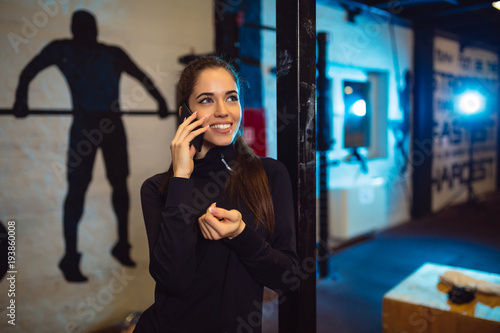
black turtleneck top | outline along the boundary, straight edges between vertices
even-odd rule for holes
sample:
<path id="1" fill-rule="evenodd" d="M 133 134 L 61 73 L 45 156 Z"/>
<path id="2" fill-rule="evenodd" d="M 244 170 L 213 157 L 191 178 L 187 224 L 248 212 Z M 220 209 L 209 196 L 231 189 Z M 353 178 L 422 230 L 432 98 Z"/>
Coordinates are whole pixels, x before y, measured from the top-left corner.
<path id="1" fill-rule="evenodd" d="M 298 262 L 295 245 L 294 215 L 290 179 L 287 171 L 283 164 L 271 158 L 261 158 L 262 163 L 268 178 L 275 212 L 275 228 L 272 235 L 268 235 L 264 226 L 256 227 L 255 216 L 243 202 L 223 195 L 224 188 L 229 178 L 229 170 L 234 158 L 233 145 L 211 149 L 203 159 L 195 159 L 194 170 L 190 178 L 171 178 L 165 195 L 159 191 L 165 177 L 165 173 L 155 175 L 144 182 L 141 189 L 141 199 L 150 252 L 150 273 L 156 282 L 155 303 L 142 314 L 134 332 L 190 333 L 212 332 L 216 333 L 261 332 L 263 286 L 271 288 L 280 294 L 297 286 L 296 266 Z M 246 225 L 242 233 L 232 239 L 208 240 L 203 237 L 198 224 L 198 219 L 214 201 L 219 208 L 239 210 Z"/>

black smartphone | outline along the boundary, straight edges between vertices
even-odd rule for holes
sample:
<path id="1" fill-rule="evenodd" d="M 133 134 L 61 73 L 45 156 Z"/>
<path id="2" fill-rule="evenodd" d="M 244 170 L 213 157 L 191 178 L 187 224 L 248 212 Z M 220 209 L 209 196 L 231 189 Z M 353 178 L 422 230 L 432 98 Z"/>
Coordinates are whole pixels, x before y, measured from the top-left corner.
<path id="1" fill-rule="evenodd" d="M 194 138 L 191 142 L 191 144 L 195 147 L 198 152 L 202 150 L 201 149 L 203 142 L 204 133 L 202 133 Z M 187 118 L 193 114 L 193 113 L 189 108 L 185 102 L 181 107 L 181 121 L 184 121 L 185 118 Z M 203 127 L 199 126 L 192 130 L 194 131 L 198 129 Z"/>

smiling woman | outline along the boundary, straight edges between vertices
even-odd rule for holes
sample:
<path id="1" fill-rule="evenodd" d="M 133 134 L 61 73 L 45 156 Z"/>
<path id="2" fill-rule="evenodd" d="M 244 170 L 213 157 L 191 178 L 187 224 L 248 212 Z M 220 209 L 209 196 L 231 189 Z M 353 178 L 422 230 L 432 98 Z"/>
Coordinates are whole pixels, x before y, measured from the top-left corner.
<path id="1" fill-rule="evenodd" d="M 265 285 L 280 294 L 296 285 L 298 279 L 295 275 L 297 263 L 291 183 L 286 169 L 279 161 L 268 158 L 258 158 L 244 142 L 240 127 L 242 113 L 239 97 L 241 91 L 238 75 L 228 63 L 216 57 L 202 57 L 190 63 L 181 74 L 177 89 L 177 102 L 179 106 L 185 103 L 194 111 L 179 127 L 170 145 L 172 161 L 169 171 L 154 176 L 145 181 L 141 189 L 141 197 L 150 253 L 150 273 L 156 282 L 155 303 L 143 313 L 134 332 L 234 332 L 244 331 L 261 332 L 263 290 Z M 190 143 L 195 137 L 204 133 L 204 140 L 200 152 Z"/>
<path id="2" fill-rule="evenodd" d="M 241 106 L 239 100 L 239 88 L 230 72 L 223 68 L 210 68 L 201 72 L 193 89 L 193 92 L 188 100 L 188 104 L 193 111 L 197 113 L 197 118 L 204 120 L 203 125 L 208 127 L 204 136 L 204 142 L 201 152 L 197 153 L 195 158 L 203 158 L 208 150 L 216 146 L 228 146 L 234 139 L 240 126 L 241 114 Z"/>

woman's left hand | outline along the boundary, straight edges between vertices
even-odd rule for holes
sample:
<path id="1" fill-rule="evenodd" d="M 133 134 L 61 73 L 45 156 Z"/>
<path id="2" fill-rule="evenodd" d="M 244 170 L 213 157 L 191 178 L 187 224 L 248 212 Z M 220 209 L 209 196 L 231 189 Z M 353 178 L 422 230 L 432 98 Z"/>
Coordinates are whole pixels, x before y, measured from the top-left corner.
<path id="1" fill-rule="evenodd" d="M 198 219 L 201 231 L 205 239 L 214 240 L 219 240 L 225 238 L 231 239 L 239 235 L 245 229 L 245 223 L 243 222 L 241 213 L 236 210 L 228 210 L 216 207 L 214 202 L 207 210 L 205 214 Z"/>

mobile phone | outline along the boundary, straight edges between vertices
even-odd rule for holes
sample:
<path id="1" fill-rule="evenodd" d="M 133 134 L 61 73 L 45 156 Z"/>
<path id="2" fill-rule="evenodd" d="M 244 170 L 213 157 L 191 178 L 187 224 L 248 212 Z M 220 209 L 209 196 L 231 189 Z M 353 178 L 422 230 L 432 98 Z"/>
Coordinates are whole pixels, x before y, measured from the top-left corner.
<path id="1" fill-rule="evenodd" d="M 202 133 L 194 138 L 191 142 L 191 144 L 195 147 L 198 152 L 202 150 L 201 149 L 203 142 L 204 133 Z M 181 107 L 181 121 L 184 121 L 185 118 L 187 118 L 193 114 L 193 113 L 189 108 L 185 102 Z M 198 129 L 203 127 L 199 126 L 192 130 L 194 131 Z"/>

